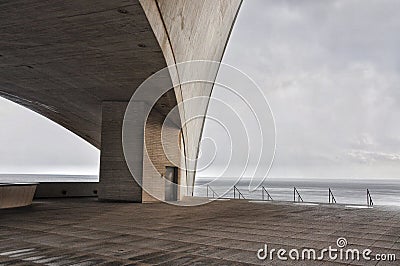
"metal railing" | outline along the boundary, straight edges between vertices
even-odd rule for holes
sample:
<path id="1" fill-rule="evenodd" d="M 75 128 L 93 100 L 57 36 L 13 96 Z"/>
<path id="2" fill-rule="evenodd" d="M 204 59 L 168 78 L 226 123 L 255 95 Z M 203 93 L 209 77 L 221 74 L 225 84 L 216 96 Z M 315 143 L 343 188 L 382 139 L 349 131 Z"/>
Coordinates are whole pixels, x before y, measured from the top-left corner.
<path id="1" fill-rule="evenodd" d="M 329 195 L 329 201 L 330 205 L 331 203 L 335 203 L 336 205 L 337 202 L 335 198 L 331 189 L 329 187 L 328 197 Z"/>
<path id="2" fill-rule="evenodd" d="M 208 184 L 207 187 L 207 198 L 209 198 L 209 189 L 212 193 L 212 197 L 214 198 L 217 197 L 218 199 L 218 195 Z"/>
<path id="3" fill-rule="evenodd" d="M 273 199 L 269 192 L 267 190 L 265 186 L 261 186 L 262 198 L 263 201 L 273 201 Z M 304 202 L 303 198 L 299 192 L 296 187 L 293 187 L 293 202 Z M 246 199 L 242 192 L 238 189 L 236 185 L 233 188 L 233 198 L 236 199 L 236 198 L 241 199 Z M 335 197 L 331 188 L 328 188 L 328 200 L 329 204 L 337 204 L 337 201 Z M 212 198 L 218 198 L 219 196 L 208 184 L 207 186 L 207 198 L 211 197 L 212 195 Z M 372 207 L 374 204 L 371 194 L 369 189 L 366 189 L 367 205 L 368 206 Z"/>
<path id="4" fill-rule="evenodd" d="M 263 185 L 262 187 L 262 198 L 263 202 L 265 198 L 265 193 L 267 196 L 267 201 L 272 201 L 273 199 L 270 195 L 269 193 Z"/>
<path id="5" fill-rule="evenodd" d="M 373 202 L 369 189 L 367 189 L 367 205 L 369 206 L 373 206 L 374 205 Z"/>
<path id="6" fill-rule="evenodd" d="M 234 199 L 236 199 L 236 191 L 238 194 L 238 198 L 241 199 L 241 196 L 244 200 L 245 198 L 238 188 L 235 186 L 234 187 Z"/>
<path id="7" fill-rule="evenodd" d="M 295 186 L 294 188 L 293 201 L 296 202 L 304 202 L 304 201 L 301 196 L 297 189 L 296 188 Z M 296 200 L 296 195 L 297 197 L 297 201 Z"/>

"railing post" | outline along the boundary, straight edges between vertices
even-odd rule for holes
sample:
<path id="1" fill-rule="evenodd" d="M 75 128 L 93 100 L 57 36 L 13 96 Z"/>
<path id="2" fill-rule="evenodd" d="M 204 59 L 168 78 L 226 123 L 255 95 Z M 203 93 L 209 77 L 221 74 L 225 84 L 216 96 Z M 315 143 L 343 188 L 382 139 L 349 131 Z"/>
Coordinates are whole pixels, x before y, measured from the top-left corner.
<path id="1" fill-rule="evenodd" d="M 335 198 L 331 189 L 329 187 L 328 193 L 329 199 L 329 203 L 337 203 L 337 202 Z"/>
<path id="2" fill-rule="evenodd" d="M 236 192 L 238 195 L 238 199 L 241 199 L 241 196 L 244 200 L 245 198 L 238 188 L 235 186 L 234 187 L 234 199 L 236 199 Z"/>
<path id="3" fill-rule="evenodd" d="M 293 194 L 294 198 L 293 196 L 293 201 L 296 202 L 296 189 L 294 186 L 294 190 Z"/>
<path id="4" fill-rule="evenodd" d="M 301 196 L 299 192 L 297 190 L 295 186 L 294 188 L 294 202 L 296 202 L 296 192 L 297 194 L 297 202 L 300 202 L 301 199 L 301 202 L 305 202 L 304 201 Z"/>
<path id="5" fill-rule="evenodd" d="M 209 189 L 212 193 L 212 197 L 214 198 L 217 197 L 218 199 L 218 194 L 210 187 L 212 186 L 207 185 L 207 199 L 209 196 Z"/>
<path id="6" fill-rule="evenodd" d="M 373 206 L 373 202 L 369 189 L 367 189 L 367 206 Z"/>
<path id="7" fill-rule="evenodd" d="M 329 189 L 329 203 L 337 203 L 336 200 L 335 196 L 334 196 L 332 191 L 330 187 Z"/>
<path id="8" fill-rule="evenodd" d="M 267 196 L 267 200 L 273 200 L 269 193 L 265 188 L 264 186 L 261 186 L 262 190 L 262 199 L 264 202 L 265 198 L 265 193 Z"/>

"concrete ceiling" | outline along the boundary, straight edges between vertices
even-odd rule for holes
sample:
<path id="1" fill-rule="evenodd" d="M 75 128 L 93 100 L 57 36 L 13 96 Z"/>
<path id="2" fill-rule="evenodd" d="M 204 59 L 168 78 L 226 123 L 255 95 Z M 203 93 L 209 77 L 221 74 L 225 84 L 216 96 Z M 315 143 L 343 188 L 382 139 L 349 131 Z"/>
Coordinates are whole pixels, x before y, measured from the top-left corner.
<path id="1" fill-rule="evenodd" d="M 101 123 L 101 101 L 128 101 L 135 90 L 148 76 L 166 66 L 162 52 L 139 2 L 135 0 L 77 0 L 69 1 L 55 0 L 51 1 L 13 0 L 0 3 L 0 96 L 5 97 L 45 116 L 75 133 L 97 147 L 100 147 Z M 168 100 L 176 101 L 174 95 Z"/>

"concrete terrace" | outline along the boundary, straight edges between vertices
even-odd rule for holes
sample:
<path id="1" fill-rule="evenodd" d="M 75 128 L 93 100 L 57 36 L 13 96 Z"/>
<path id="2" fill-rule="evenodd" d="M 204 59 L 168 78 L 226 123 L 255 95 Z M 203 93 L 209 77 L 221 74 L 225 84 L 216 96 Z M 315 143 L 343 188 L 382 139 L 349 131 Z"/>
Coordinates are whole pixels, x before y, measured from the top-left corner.
<path id="1" fill-rule="evenodd" d="M 176 207 L 161 203 L 145 204 L 131 204 L 100 202 L 93 198 L 81 198 L 77 199 L 56 199 L 35 201 L 32 206 L 18 209 L 0 210 L 0 265 L 78 265 L 82 266 L 97 265 L 241 265 L 271 263 L 270 261 L 259 261 L 256 256 L 256 251 L 266 243 L 272 248 L 314 248 L 318 250 L 329 246 L 336 247 L 337 237 L 345 237 L 348 241 L 348 248 L 370 248 L 374 253 L 393 253 L 400 259 L 400 210 L 395 208 L 377 207 L 370 209 L 347 209 L 343 206 L 307 206 L 288 203 L 253 203 L 242 200 L 216 201 L 206 205 L 197 207 Z M 398 262 L 391 262 L 362 261 L 322 262 L 302 261 L 295 265 L 343 265 L 347 264 L 366 265 L 398 265 Z M 272 264 L 279 265 L 288 265 L 292 263 L 274 260 Z"/>

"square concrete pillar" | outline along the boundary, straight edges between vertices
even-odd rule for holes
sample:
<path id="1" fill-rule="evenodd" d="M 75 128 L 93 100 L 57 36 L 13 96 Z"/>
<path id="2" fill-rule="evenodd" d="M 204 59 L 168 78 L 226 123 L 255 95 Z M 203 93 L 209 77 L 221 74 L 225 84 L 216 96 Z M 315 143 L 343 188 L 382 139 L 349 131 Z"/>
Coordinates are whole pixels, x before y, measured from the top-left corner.
<path id="1" fill-rule="evenodd" d="M 142 189 L 133 178 L 125 161 L 122 144 L 122 126 L 125 112 L 128 102 L 103 102 L 102 107 L 102 121 L 101 144 L 100 169 L 100 179 L 98 195 L 100 200 L 126 201 L 133 202 L 142 202 Z M 144 131 L 144 120 L 140 121 L 128 121 L 135 124 L 135 132 L 132 132 L 135 136 L 134 140 L 138 146 L 143 148 L 136 150 L 133 163 L 135 174 L 138 178 L 142 178 L 143 168 L 143 153 Z M 144 103 L 139 102 L 133 106 L 136 112 L 144 113 Z"/>

